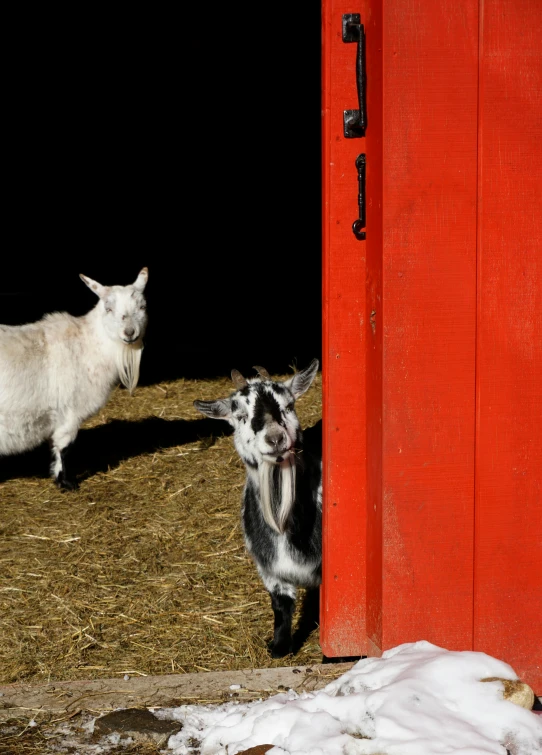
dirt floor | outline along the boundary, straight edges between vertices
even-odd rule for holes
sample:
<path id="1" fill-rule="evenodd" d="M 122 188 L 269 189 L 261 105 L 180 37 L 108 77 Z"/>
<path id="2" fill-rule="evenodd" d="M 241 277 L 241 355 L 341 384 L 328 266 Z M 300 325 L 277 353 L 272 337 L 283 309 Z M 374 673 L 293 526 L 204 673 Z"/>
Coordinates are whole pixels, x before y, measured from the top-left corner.
<path id="1" fill-rule="evenodd" d="M 24 456 L 0 458 L 0 683 L 90 679 L 257 668 L 322 662 L 313 606 L 297 613 L 299 652 L 284 659 L 271 660 L 267 648 L 273 621 L 269 599 L 244 548 L 240 527 L 240 503 L 245 470 L 236 453 L 227 423 L 203 418 L 193 407 L 192 400 L 225 397 L 234 389 L 230 380 L 192 381 L 180 380 L 136 388 L 133 397 L 123 388 L 115 389 L 107 406 L 81 429 L 68 460 L 81 482 L 78 492 L 60 492 L 48 476 L 49 452 L 46 446 Z M 302 427 L 310 427 L 321 417 L 321 375 L 296 405 Z"/>

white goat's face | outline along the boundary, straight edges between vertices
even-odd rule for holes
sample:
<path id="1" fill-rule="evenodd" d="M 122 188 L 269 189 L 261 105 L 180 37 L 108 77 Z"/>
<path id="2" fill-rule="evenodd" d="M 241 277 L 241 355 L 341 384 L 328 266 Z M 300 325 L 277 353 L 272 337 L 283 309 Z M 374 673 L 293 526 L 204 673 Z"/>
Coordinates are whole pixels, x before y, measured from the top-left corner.
<path id="1" fill-rule="evenodd" d="M 256 469 L 263 462 L 278 464 L 289 462 L 290 458 L 295 452 L 300 426 L 295 410 L 295 402 L 311 385 L 319 366 L 318 360 L 314 360 L 309 367 L 283 382 L 273 381 L 263 368 L 256 368 L 261 376 L 245 380 L 236 370 L 231 373 L 238 390 L 228 398 L 211 401 L 194 401 L 194 407 L 207 416 L 228 421 L 234 427 L 234 441 L 238 452 L 245 463 L 250 467 Z"/>
<path id="2" fill-rule="evenodd" d="M 82 280 L 99 296 L 103 319 L 103 325 L 106 332 L 112 340 L 119 340 L 127 344 L 133 344 L 141 340 L 144 336 L 148 320 L 144 290 L 148 277 L 148 268 L 143 268 L 133 284 L 125 286 L 116 285 L 112 286 L 104 286 L 91 279 L 81 275 Z"/>
<path id="3" fill-rule="evenodd" d="M 109 336 L 113 339 L 120 339 L 126 343 L 134 343 L 142 338 L 145 332 L 147 321 L 146 303 L 143 294 L 131 286 L 112 286 L 103 300 L 103 305 L 105 314 L 104 321 L 104 326 Z"/>

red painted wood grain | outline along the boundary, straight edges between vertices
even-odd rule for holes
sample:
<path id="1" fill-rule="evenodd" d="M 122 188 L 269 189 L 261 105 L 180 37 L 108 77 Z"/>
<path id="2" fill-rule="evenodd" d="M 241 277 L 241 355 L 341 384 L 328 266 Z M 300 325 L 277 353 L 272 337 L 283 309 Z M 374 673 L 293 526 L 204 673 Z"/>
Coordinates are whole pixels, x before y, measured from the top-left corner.
<path id="1" fill-rule="evenodd" d="M 476 510 L 474 631 L 475 648 L 506 660 L 538 693 L 542 692 L 542 586 L 540 576 L 542 565 L 542 103 L 542 9 L 539 0 L 485 0 L 480 28 L 480 72 L 477 379 Z"/>
<path id="2" fill-rule="evenodd" d="M 424 639 L 451 649 L 471 649 L 472 639 L 474 482 L 476 267 L 478 1 L 429 0 L 383 0 L 383 300 L 381 322 L 383 329 L 382 636 L 373 641 L 381 650 L 406 642 Z"/>
<path id="3" fill-rule="evenodd" d="M 383 542 L 382 517 L 382 423 L 383 405 L 382 401 L 383 331 L 382 323 L 383 303 L 382 297 L 383 275 L 383 90 L 383 22 L 382 3 L 372 1 L 367 8 L 366 25 L 367 81 L 367 108 L 370 120 L 366 138 L 368 159 L 367 168 L 367 224 L 370 231 L 367 236 L 365 341 L 366 345 L 366 389 L 367 487 L 366 510 L 367 531 L 366 546 L 367 573 L 366 582 L 366 616 L 368 653 L 380 653 L 383 624 L 382 606 L 383 590 L 382 574 Z"/>
<path id="4" fill-rule="evenodd" d="M 542 234 L 542 21 L 539 0 L 365 0 L 356 7 L 334 0 L 323 0 L 323 167 L 324 497 L 324 576 L 322 589 L 321 642 L 326 656 L 376 654 L 397 644 L 425 639 L 450 649 L 485 651 L 509 663 L 538 694 L 542 690 L 540 623 L 542 592 L 538 575 L 542 558 L 542 378 L 541 242 Z M 341 42 L 341 14 L 359 12 L 366 29 L 368 122 L 365 140 L 343 138 L 342 109 L 356 107 L 353 73 L 354 46 Z M 353 163 L 359 151 L 367 154 L 367 241 L 357 243 L 351 232 L 357 189 Z"/>
<path id="5" fill-rule="evenodd" d="M 321 593 L 321 620 L 320 641 L 324 655 L 332 657 L 364 654 L 365 648 L 365 536 L 365 457 L 366 453 L 365 422 L 365 356 L 363 343 L 365 324 L 365 241 L 356 240 L 351 225 L 358 215 L 358 189 L 356 157 L 366 149 L 364 138 L 348 139 L 343 138 L 343 110 L 357 108 L 355 68 L 357 44 L 342 42 L 342 14 L 359 11 L 344 1 L 332 0 L 323 4 L 322 24 L 323 158 L 323 393 L 323 429 L 325 441 L 323 452 L 323 474 L 325 494 L 323 521 L 323 583 Z"/>

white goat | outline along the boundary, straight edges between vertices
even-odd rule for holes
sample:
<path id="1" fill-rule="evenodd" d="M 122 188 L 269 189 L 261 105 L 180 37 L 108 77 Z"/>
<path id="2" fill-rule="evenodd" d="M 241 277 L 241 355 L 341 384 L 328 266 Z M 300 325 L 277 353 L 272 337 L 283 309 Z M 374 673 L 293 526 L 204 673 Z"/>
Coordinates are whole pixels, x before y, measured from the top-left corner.
<path id="1" fill-rule="evenodd" d="M 68 447 L 75 439 L 82 423 L 105 405 L 114 386 L 120 382 L 132 393 L 138 382 L 143 339 L 147 323 L 146 303 L 143 294 L 148 278 L 148 269 L 144 266 L 133 284 L 125 286 L 105 286 L 81 274 L 81 279 L 99 298 L 98 304 L 84 316 L 76 317 L 64 312 L 47 313 L 40 321 L 18 326 L 0 325 L 0 455 L 11 455 L 31 450 L 47 440 L 52 452 L 51 475 L 60 489 L 74 489 L 78 485 L 66 474 L 65 457 Z"/>
<path id="2" fill-rule="evenodd" d="M 294 406 L 296 400 L 308 390 L 318 370 L 319 362 L 315 358 L 309 367 L 283 382 L 273 381 L 265 369 L 255 366 L 260 376 L 246 380 L 237 370 L 232 370 L 232 378 L 237 390 L 228 398 L 211 401 L 194 401 L 194 407 L 211 418 L 226 420 L 234 429 L 234 444 L 246 468 L 246 481 L 243 495 L 242 519 L 245 544 L 270 595 L 274 616 L 274 632 L 271 653 L 274 658 L 282 657 L 292 651 L 292 621 L 298 587 L 317 588 L 321 581 L 321 558 L 322 479 L 321 436 L 312 449 L 306 444 Z"/>

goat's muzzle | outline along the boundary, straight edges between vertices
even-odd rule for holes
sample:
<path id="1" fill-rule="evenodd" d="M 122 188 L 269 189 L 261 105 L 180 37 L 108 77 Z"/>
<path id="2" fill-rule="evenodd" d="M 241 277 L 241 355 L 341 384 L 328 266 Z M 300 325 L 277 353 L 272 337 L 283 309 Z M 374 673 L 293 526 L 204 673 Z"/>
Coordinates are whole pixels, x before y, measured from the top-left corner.
<path id="1" fill-rule="evenodd" d="M 282 428 L 277 427 L 276 429 L 270 430 L 265 434 L 264 440 L 268 448 L 264 454 L 265 459 L 273 463 L 280 463 L 289 457 L 291 448 L 291 442 L 289 437 L 285 430 Z"/>

